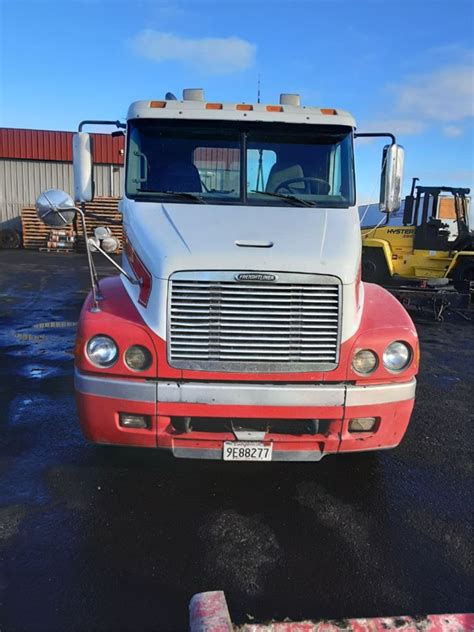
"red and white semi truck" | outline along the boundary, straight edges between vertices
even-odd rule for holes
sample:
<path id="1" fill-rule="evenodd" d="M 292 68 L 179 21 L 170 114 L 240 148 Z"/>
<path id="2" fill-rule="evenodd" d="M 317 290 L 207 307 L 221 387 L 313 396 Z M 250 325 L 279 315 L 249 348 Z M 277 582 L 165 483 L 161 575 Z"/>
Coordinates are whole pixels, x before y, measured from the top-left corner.
<path id="1" fill-rule="evenodd" d="M 95 443 L 167 449 L 176 457 L 230 460 L 318 461 L 325 455 L 396 447 L 406 432 L 414 403 L 419 354 L 416 330 L 405 309 L 383 287 L 361 282 L 361 240 L 356 200 L 353 143 L 358 134 L 353 116 L 340 109 L 301 106 L 298 95 L 282 95 L 278 105 L 207 102 L 201 90 L 185 90 L 181 101 L 169 94 L 165 100 L 134 102 L 129 109 L 126 124 L 115 123 L 126 131 L 125 182 L 120 208 L 123 215 L 125 242 L 120 275 L 98 281 L 90 252 L 92 290 L 84 304 L 78 326 L 75 362 L 75 389 L 80 421 L 85 436 Z M 384 151 L 381 184 L 381 209 L 388 213 L 399 209 L 404 152 L 391 134 L 374 134 L 392 138 Z M 84 121 L 74 139 L 75 200 L 83 204 L 94 197 L 90 135 L 82 131 Z M 38 212 L 56 220 L 75 210 L 71 197 L 54 190 L 38 199 Z M 105 229 L 88 238 L 89 251 L 111 251 L 115 248 Z"/>

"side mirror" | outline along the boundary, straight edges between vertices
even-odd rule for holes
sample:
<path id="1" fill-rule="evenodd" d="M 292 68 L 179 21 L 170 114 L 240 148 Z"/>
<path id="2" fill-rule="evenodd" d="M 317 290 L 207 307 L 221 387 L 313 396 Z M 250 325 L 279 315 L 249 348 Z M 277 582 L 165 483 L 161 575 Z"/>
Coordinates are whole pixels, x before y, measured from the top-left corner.
<path id="1" fill-rule="evenodd" d="M 75 207 L 73 199 L 64 191 L 56 189 L 50 189 L 40 194 L 36 201 L 35 205 L 38 216 L 45 224 L 51 227 L 62 227 L 68 224 L 72 223 L 77 210 Z"/>
<path id="2" fill-rule="evenodd" d="M 74 133 L 73 140 L 73 160 L 74 182 L 74 191 L 75 199 L 79 202 L 89 202 L 93 200 L 94 196 L 93 171 L 92 148 L 92 139 L 90 134 L 82 132 Z"/>
<path id="3" fill-rule="evenodd" d="M 380 212 L 391 213 L 399 210 L 401 205 L 401 197 L 403 182 L 404 154 L 404 147 L 394 144 L 384 147 L 381 178 L 380 197 Z"/>

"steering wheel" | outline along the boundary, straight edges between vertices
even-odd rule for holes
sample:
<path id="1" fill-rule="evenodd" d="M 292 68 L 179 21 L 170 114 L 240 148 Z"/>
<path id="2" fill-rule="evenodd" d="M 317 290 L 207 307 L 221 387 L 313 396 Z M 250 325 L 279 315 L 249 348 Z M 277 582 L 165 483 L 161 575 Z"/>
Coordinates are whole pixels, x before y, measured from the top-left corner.
<path id="1" fill-rule="evenodd" d="M 331 189 L 329 182 L 323 179 L 311 176 L 301 176 L 288 179 L 283 181 L 276 187 L 274 192 L 277 193 L 282 189 L 286 189 L 291 194 L 304 193 L 306 194 L 311 193 L 309 185 L 311 183 L 317 183 L 318 187 L 317 194 L 326 195 Z M 305 184 L 304 191 L 300 188 L 292 188 L 293 184 L 300 182 Z"/>

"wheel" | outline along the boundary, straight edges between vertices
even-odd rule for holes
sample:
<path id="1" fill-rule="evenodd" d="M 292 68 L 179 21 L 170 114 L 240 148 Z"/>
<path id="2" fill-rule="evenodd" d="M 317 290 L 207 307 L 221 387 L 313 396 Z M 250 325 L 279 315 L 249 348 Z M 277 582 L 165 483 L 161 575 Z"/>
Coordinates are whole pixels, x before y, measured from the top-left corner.
<path id="1" fill-rule="evenodd" d="M 362 249 L 362 280 L 368 282 L 382 284 L 388 282 L 391 278 L 385 258 L 384 251 L 380 248 L 367 247 Z"/>
<path id="2" fill-rule="evenodd" d="M 4 229 L 0 231 L 0 249 L 15 249 L 19 247 L 20 243 L 20 237 L 17 231 L 13 229 Z"/>
<path id="3" fill-rule="evenodd" d="M 311 176 L 304 177 L 303 175 L 299 177 L 291 178 L 281 182 L 275 189 L 275 193 L 279 193 L 281 189 L 286 189 L 291 194 L 303 193 L 308 194 L 312 193 L 311 188 L 311 184 L 316 184 L 318 189 L 317 194 L 326 195 L 330 189 L 330 184 L 326 180 Z M 294 185 L 297 183 L 303 183 L 305 186 L 304 190 L 297 188 L 295 190 Z"/>
<path id="4" fill-rule="evenodd" d="M 455 288 L 461 291 L 466 291 L 470 282 L 474 282 L 474 258 L 469 257 L 468 259 L 466 256 L 465 260 L 458 264 L 454 270 L 452 276 L 454 283 Z"/>

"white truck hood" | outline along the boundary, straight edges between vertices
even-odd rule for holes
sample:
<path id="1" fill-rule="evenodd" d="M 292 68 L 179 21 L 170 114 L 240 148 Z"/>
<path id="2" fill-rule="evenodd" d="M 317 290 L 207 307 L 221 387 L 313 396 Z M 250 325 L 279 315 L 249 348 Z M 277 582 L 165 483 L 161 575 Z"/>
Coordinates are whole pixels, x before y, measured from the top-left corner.
<path id="1" fill-rule="evenodd" d="M 136 251 L 154 277 L 167 280 L 174 271 L 193 270 L 228 270 L 281 271 L 333 275 L 339 277 L 344 284 L 355 283 L 360 263 L 361 241 L 357 209 L 329 209 L 286 206 L 280 207 L 134 202 L 124 199 L 121 204 L 125 229 Z M 257 247 L 272 242 L 272 247 Z"/>

